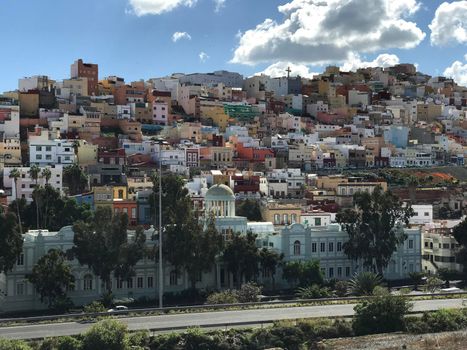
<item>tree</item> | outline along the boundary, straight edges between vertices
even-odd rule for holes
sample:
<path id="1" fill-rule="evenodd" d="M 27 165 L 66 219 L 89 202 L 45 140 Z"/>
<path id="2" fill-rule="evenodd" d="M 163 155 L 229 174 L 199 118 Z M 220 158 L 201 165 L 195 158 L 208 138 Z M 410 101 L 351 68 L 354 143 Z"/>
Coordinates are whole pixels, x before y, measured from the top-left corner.
<path id="1" fill-rule="evenodd" d="M 418 290 L 418 288 L 422 283 L 425 276 L 425 273 L 421 272 L 412 272 L 408 274 L 414 285 L 415 290 Z"/>
<path id="2" fill-rule="evenodd" d="M 39 188 L 38 187 L 38 180 L 40 172 L 40 168 L 35 164 L 31 166 L 29 172 L 31 178 L 34 180 L 35 184 L 35 189 Z M 35 191 L 34 190 L 33 194 L 36 204 L 35 203 L 36 209 L 36 228 L 38 229 L 40 228 L 39 211 L 39 204 L 37 198 L 37 192 Z"/>
<path id="3" fill-rule="evenodd" d="M 282 261 L 284 257 L 284 254 L 280 254 L 273 250 L 268 249 L 264 247 L 259 253 L 259 258 L 261 267 L 265 276 L 271 276 L 273 291 L 275 288 L 275 279 L 276 271 L 278 266 Z"/>
<path id="4" fill-rule="evenodd" d="M 129 349 L 128 331 L 126 326 L 120 322 L 110 319 L 99 322 L 91 327 L 83 336 L 83 350 L 94 350 L 98 349 L 107 350 L 125 350 Z"/>
<path id="5" fill-rule="evenodd" d="M 142 259 L 144 255 L 144 249 L 145 239 L 144 230 L 140 227 L 137 228 L 130 242 L 127 232 L 128 222 L 127 214 L 117 213 L 112 216 L 112 212 L 110 208 L 105 208 L 99 207 L 96 211 L 93 218 L 87 222 L 79 221 L 72 227 L 75 233 L 74 238 L 74 245 L 72 252 L 81 265 L 86 265 L 92 270 L 95 275 L 99 277 L 104 284 L 108 294 L 112 292 L 111 279 L 112 273 L 116 278 L 127 279 L 134 275 L 134 267 L 138 261 Z"/>
<path id="6" fill-rule="evenodd" d="M 382 281 L 381 276 L 376 274 L 372 272 L 363 272 L 354 275 L 352 279 L 348 283 L 348 290 L 350 294 L 358 296 L 372 295 L 376 287 L 381 285 Z"/>
<path id="7" fill-rule="evenodd" d="M 243 280 L 250 281 L 255 279 L 258 273 L 259 253 L 256 243 L 256 236 L 250 230 L 246 235 L 236 234 L 233 237 L 226 245 L 222 258 L 228 271 L 233 274 L 235 280 L 238 288 L 240 288 Z"/>
<path id="8" fill-rule="evenodd" d="M 464 280 L 467 280 L 467 218 L 466 218 L 453 228 L 453 235 L 456 240 L 460 244 L 460 249 L 457 255 L 457 259 L 459 263 L 463 264 Z"/>
<path id="9" fill-rule="evenodd" d="M 22 251 L 23 243 L 23 239 L 21 234 L 18 230 L 17 219 L 14 214 L 10 213 L 0 213 L 0 273 L 10 271 L 14 266 L 18 258 Z"/>
<path id="10" fill-rule="evenodd" d="M 57 301 L 61 299 L 66 299 L 67 290 L 68 290 L 74 287 L 74 278 L 69 265 L 66 261 L 66 255 L 61 251 L 52 248 L 48 253 L 40 258 L 35 266 L 34 266 L 31 274 L 27 276 L 28 281 L 34 285 L 35 289 L 39 294 L 42 302 L 46 302 L 49 308 L 53 308 L 57 306 Z"/>
<path id="11" fill-rule="evenodd" d="M 41 176 L 45 179 L 46 185 L 46 186 L 50 184 L 49 183 L 51 178 L 52 173 L 51 175 L 51 170 L 48 168 L 44 168 L 42 171 Z"/>
<path id="12" fill-rule="evenodd" d="M 320 264 L 318 260 L 309 260 L 304 262 L 302 261 L 296 261 L 288 262 L 282 267 L 283 278 L 287 280 L 293 287 L 299 286 L 304 287 L 310 286 L 314 284 L 321 286 L 324 282 L 323 275 L 320 268 Z"/>
<path id="13" fill-rule="evenodd" d="M 380 333 L 386 333 L 406 330 L 405 329 L 405 316 L 410 310 L 412 306 L 407 300 L 407 299 L 401 296 L 393 296 L 387 291 L 374 297 L 374 298 L 365 300 L 355 306 L 355 314 L 353 322 L 353 329 L 357 335 L 362 335 Z"/>
<path id="14" fill-rule="evenodd" d="M 379 186 L 374 189 L 373 193 L 363 192 L 357 192 L 354 196 L 353 200 L 355 208 L 345 210 L 338 213 L 336 219 L 342 226 L 349 236 L 349 240 L 343 244 L 344 251 L 349 258 L 356 260 L 362 259 L 364 266 L 372 268 L 373 271 L 382 275 L 384 268 L 386 268 L 393 254 L 397 249 L 399 245 L 403 243 L 407 237 L 403 229 L 403 224 L 407 225 L 414 213 L 410 205 L 404 206 L 396 196 L 390 192 L 385 192 Z"/>
<path id="15" fill-rule="evenodd" d="M 18 199 L 18 194 L 17 181 L 20 176 L 21 176 L 20 172 L 17 168 L 13 168 L 10 172 L 9 176 L 13 181 L 13 186 L 15 190 L 15 197 L 17 216 L 20 233 L 23 234 L 20 211 Z"/>
<path id="16" fill-rule="evenodd" d="M 236 206 L 236 215 L 245 217 L 250 221 L 254 221 L 259 222 L 263 220 L 260 208 L 258 201 L 249 199 L 242 201 Z"/>
<path id="17" fill-rule="evenodd" d="M 88 179 L 86 175 L 78 164 L 74 164 L 64 168 L 63 175 L 63 182 L 68 188 L 69 195 L 75 195 L 83 193 L 87 189 Z"/>

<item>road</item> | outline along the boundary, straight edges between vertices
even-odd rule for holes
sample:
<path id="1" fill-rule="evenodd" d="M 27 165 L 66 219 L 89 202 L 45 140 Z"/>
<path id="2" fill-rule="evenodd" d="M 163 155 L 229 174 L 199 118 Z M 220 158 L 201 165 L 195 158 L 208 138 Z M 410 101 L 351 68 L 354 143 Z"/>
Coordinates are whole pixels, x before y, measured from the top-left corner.
<path id="1" fill-rule="evenodd" d="M 260 324 L 278 320 L 324 317 L 338 317 L 353 316 L 355 304 L 342 304 L 338 305 L 308 306 L 304 307 L 284 307 L 268 309 L 259 309 L 232 311 L 217 311 L 211 312 L 165 315 L 138 317 L 120 318 L 119 320 L 127 325 L 130 330 L 142 330 L 163 331 L 171 328 L 180 329 L 199 326 L 220 327 L 244 322 L 248 322 Z M 8 327 L 0 327 L 0 337 L 12 339 L 34 339 L 57 336 L 81 334 L 93 325 L 88 323 L 67 322 L 63 323 L 28 325 Z M 432 300 L 415 301 L 412 311 L 417 312 L 430 311 L 445 308 L 461 308 L 463 299 L 440 299 Z"/>

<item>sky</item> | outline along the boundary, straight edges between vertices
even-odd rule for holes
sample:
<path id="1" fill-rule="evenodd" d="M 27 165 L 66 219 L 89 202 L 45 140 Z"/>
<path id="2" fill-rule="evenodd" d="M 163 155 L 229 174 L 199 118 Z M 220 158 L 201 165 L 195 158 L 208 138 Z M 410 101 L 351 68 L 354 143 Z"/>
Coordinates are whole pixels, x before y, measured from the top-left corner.
<path id="1" fill-rule="evenodd" d="M 0 92 L 17 89 L 18 78 L 35 75 L 47 75 L 52 79 L 59 80 L 69 77 L 71 64 L 77 59 L 99 64 L 99 78 L 115 75 L 125 78 L 126 82 L 165 76 L 174 73 L 209 72 L 222 69 L 239 72 L 247 76 L 262 72 L 275 76 L 284 75 L 286 67 L 290 66 L 294 75 L 309 76 L 322 72 L 327 65 L 333 64 L 348 70 L 366 66 L 386 66 L 398 63 L 415 63 L 420 71 L 432 75 L 447 75 L 456 79 L 460 84 L 467 85 L 467 0 L 446 2 L 435 0 L 79 0 L 0 0 Z"/>

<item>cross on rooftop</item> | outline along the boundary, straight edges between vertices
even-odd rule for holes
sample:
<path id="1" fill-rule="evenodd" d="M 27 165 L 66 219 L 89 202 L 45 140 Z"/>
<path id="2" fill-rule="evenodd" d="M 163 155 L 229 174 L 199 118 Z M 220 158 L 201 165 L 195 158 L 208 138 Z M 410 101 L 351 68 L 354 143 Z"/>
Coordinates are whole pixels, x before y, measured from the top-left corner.
<path id="1" fill-rule="evenodd" d="M 289 66 L 286 70 L 287 74 L 287 78 L 290 78 L 291 69 Z"/>

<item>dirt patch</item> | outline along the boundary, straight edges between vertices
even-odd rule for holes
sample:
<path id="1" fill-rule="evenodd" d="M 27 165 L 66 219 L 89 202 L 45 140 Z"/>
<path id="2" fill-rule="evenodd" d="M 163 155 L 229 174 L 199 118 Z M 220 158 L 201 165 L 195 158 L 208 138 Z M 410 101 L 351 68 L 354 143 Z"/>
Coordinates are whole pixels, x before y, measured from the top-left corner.
<path id="1" fill-rule="evenodd" d="M 390 334 L 359 337 L 343 339 L 328 340 L 321 342 L 316 349 L 323 350 L 467 350 L 467 331 L 460 331 L 458 332 L 452 332 L 433 334 L 418 335 L 396 334 Z"/>

